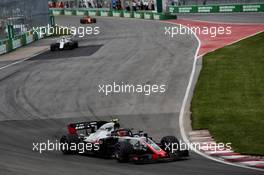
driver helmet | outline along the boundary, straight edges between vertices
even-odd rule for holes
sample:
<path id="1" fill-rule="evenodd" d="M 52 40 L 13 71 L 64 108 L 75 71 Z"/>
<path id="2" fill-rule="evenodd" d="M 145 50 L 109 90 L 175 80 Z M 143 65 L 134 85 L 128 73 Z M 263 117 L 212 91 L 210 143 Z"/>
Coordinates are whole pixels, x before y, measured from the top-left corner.
<path id="1" fill-rule="evenodd" d="M 117 135 L 121 137 L 128 136 L 129 135 L 128 131 L 122 129 L 117 131 Z"/>

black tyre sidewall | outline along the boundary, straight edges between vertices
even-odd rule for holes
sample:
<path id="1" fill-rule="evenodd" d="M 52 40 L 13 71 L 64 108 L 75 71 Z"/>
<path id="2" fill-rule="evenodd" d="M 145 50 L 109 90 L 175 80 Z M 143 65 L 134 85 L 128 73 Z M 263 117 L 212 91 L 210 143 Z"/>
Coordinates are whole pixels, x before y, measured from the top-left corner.
<path id="1" fill-rule="evenodd" d="M 56 45 L 57 44 L 51 44 L 50 49 L 50 51 L 56 51 L 57 50 L 56 47 L 57 49 Z"/>
<path id="2" fill-rule="evenodd" d="M 178 159 L 179 157 L 180 147 L 179 149 L 180 145 L 178 139 L 174 136 L 166 136 L 162 138 L 160 143 L 161 143 L 162 146 L 161 146 L 164 151 L 168 153 L 167 154 L 171 157 L 175 159 Z M 173 152 L 172 151 L 167 149 L 167 150 L 165 149 L 167 144 L 167 147 L 169 144 L 171 149 L 172 148 L 172 144 L 178 144 L 178 148 L 177 146 L 178 149 Z"/>
<path id="3" fill-rule="evenodd" d="M 131 153 L 133 148 L 132 149 L 132 145 L 126 142 L 120 142 L 116 144 L 115 149 L 115 156 L 118 162 L 127 162 L 129 161 L 129 157 Z"/>
<path id="4" fill-rule="evenodd" d="M 71 150 L 69 149 L 71 144 L 73 143 L 75 144 L 79 144 L 80 140 L 78 136 L 78 134 L 69 134 L 62 136 L 60 140 L 60 143 L 63 143 L 68 145 L 68 150 L 64 150 L 61 144 L 61 148 L 60 148 L 63 154 L 74 154 L 78 153 L 78 150 Z"/>

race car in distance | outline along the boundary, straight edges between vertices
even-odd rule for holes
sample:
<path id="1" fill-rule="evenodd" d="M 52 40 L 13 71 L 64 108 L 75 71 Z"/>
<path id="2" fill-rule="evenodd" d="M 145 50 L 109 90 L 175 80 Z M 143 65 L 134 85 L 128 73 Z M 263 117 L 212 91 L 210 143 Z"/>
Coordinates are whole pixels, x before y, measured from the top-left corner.
<path id="1" fill-rule="evenodd" d="M 82 24 L 87 24 L 96 23 L 96 19 L 89 16 L 86 16 L 82 18 L 81 17 L 80 22 Z"/>
<path id="2" fill-rule="evenodd" d="M 78 48 L 78 41 L 77 41 L 70 37 L 63 37 L 56 42 L 57 43 L 53 43 L 50 45 L 50 49 L 51 51 L 64 50 L 71 50 L 77 48 Z"/>
<path id="3" fill-rule="evenodd" d="M 172 136 L 167 136 L 163 137 L 159 143 L 154 142 L 152 138 L 148 136 L 148 134 L 141 131 L 137 133 L 132 133 L 131 129 L 121 128 L 118 120 L 114 120 L 110 122 L 104 121 L 93 121 L 89 122 L 73 123 L 68 125 L 68 134 L 62 136 L 60 140 L 60 148 L 63 154 L 79 154 L 83 153 L 89 155 L 95 155 L 100 157 L 113 158 L 120 162 L 148 163 L 157 162 L 162 162 L 173 161 L 185 158 L 189 156 L 188 150 L 184 150 L 176 149 L 172 151 L 168 147 L 177 143 L 179 148 L 179 142 L 176 137 Z M 89 148 L 94 148 L 92 149 L 85 149 L 82 153 L 77 149 L 81 148 L 75 145 L 85 145 L 90 144 Z"/>

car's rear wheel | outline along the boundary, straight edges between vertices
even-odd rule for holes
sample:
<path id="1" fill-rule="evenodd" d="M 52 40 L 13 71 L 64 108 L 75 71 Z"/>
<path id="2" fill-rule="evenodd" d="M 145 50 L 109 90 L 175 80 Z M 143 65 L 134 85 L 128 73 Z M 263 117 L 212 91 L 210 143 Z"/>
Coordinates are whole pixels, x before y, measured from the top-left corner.
<path id="1" fill-rule="evenodd" d="M 66 134 L 68 135 L 63 135 L 60 140 L 60 150 L 61 150 L 63 154 L 74 154 L 78 152 L 78 149 L 74 150 L 71 148 L 78 148 L 78 143 L 79 145 L 80 140 L 78 136 L 78 134 Z"/>
<path id="2" fill-rule="evenodd" d="M 78 48 L 79 46 L 77 41 L 74 41 L 74 48 Z"/>
<path id="3" fill-rule="evenodd" d="M 56 44 L 51 44 L 50 47 L 50 51 L 54 51 L 58 50 L 58 48 Z"/>
<path id="4" fill-rule="evenodd" d="M 160 144 L 161 142 L 161 148 L 165 151 L 166 151 L 169 156 L 170 157 L 174 159 L 178 159 L 179 158 L 180 146 L 178 139 L 174 136 L 166 136 L 162 138 Z"/>
<path id="5" fill-rule="evenodd" d="M 75 48 L 74 43 L 67 43 L 64 45 L 64 49 L 67 50 L 71 50 Z"/>
<path id="6" fill-rule="evenodd" d="M 127 142 L 120 142 L 116 144 L 115 149 L 115 158 L 116 158 L 118 162 L 127 162 L 129 161 L 129 157 L 133 150 L 133 148 L 131 144 Z"/>

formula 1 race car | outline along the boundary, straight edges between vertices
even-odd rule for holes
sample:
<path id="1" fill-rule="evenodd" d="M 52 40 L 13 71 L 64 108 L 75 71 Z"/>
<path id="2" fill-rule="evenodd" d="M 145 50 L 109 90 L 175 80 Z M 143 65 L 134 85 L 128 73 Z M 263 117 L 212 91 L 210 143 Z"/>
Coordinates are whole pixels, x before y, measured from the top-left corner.
<path id="1" fill-rule="evenodd" d="M 86 16 L 82 18 L 81 17 L 80 22 L 82 24 L 87 24 L 96 23 L 96 19 L 89 16 Z"/>
<path id="2" fill-rule="evenodd" d="M 50 49 L 51 51 L 64 50 L 71 50 L 77 48 L 78 48 L 78 41 L 74 40 L 72 39 L 74 38 L 68 37 L 63 37 L 55 43 L 53 43 L 50 45 Z"/>
<path id="3" fill-rule="evenodd" d="M 157 162 L 162 162 L 173 161 L 185 158 L 189 156 L 188 150 L 179 150 L 179 142 L 176 137 L 172 136 L 167 136 L 163 137 L 159 143 L 154 142 L 152 138 L 148 136 L 148 134 L 141 131 L 137 133 L 132 133 L 131 129 L 120 128 L 119 120 L 114 120 L 110 122 L 102 121 L 98 121 L 75 123 L 68 125 L 68 134 L 62 136 L 60 140 L 60 148 L 63 154 L 79 154 L 83 153 L 89 155 L 95 155 L 101 157 L 113 158 L 120 162 L 148 163 Z M 177 145 L 176 150 L 172 147 Z"/>

